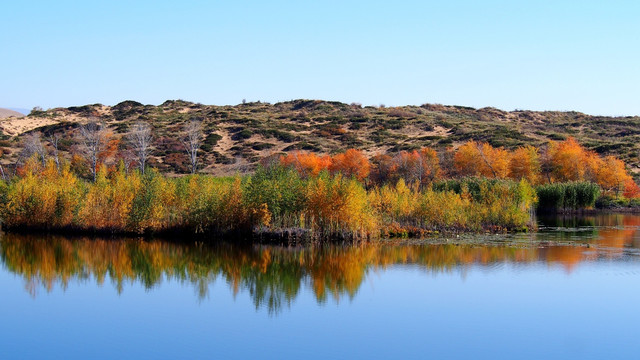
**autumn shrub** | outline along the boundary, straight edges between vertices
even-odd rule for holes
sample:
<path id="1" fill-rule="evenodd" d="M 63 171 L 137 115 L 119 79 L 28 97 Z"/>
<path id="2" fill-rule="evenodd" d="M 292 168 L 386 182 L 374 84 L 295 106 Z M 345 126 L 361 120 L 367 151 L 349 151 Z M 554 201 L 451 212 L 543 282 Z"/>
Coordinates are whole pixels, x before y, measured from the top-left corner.
<path id="1" fill-rule="evenodd" d="M 386 184 L 380 187 L 372 189 L 369 193 L 369 201 L 373 209 L 383 224 L 388 225 L 394 223 L 407 224 L 411 222 L 414 211 L 418 201 L 419 194 L 415 188 L 411 188 L 407 186 L 403 179 L 399 179 L 395 185 Z"/>
<path id="2" fill-rule="evenodd" d="M 68 164 L 64 163 L 59 172 L 52 160 L 48 161 L 44 167 L 36 158 L 30 158 L 23 168 L 24 175 L 9 183 L 2 182 L 2 203 L 0 207 L 3 223 L 8 226 L 27 226 L 37 228 L 43 228 L 64 227 L 70 225 L 77 215 L 80 201 L 85 195 L 85 190 L 82 184 L 70 170 Z"/>
<path id="3" fill-rule="evenodd" d="M 220 235 L 240 234 L 249 235 L 258 230 L 266 232 L 292 228 L 302 230 L 318 240 L 339 239 L 368 239 L 391 233 L 419 235 L 432 230 L 516 229 L 525 226 L 535 195 L 527 182 L 474 178 L 438 182 L 428 186 L 415 182 L 407 184 L 402 177 L 394 184 L 388 183 L 368 189 L 356 176 L 344 176 L 340 170 L 334 174 L 325 169 L 317 175 L 301 174 L 294 167 L 275 165 L 260 168 L 252 175 L 229 177 L 215 177 L 207 175 L 191 175 L 178 178 L 165 177 L 152 168 L 143 175 L 137 170 L 128 172 L 123 164 L 116 168 L 98 167 L 95 182 L 77 178 L 64 161 L 59 169 L 52 160 L 44 165 L 34 158 L 28 161 L 20 175 L 7 182 L 0 182 L 0 216 L 7 227 L 34 228 L 141 234 L 145 233 L 174 232 Z"/>
<path id="4" fill-rule="evenodd" d="M 304 225 L 316 233 L 318 237 L 329 237 L 337 235 L 352 238 L 361 238 L 374 233 L 378 229 L 375 217 L 371 211 L 366 192 L 362 184 L 353 178 L 347 179 L 340 175 L 332 176 L 323 171 L 319 176 L 309 179 L 307 186 L 307 205 L 304 212 Z"/>
<path id="5" fill-rule="evenodd" d="M 468 196 L 463 196 L 452 191 L 434 191 L 429 189 L 419 194 L 417 203 L 414 211 L 412 215 L 419 223 L 420 227 L 437 230 L 450 229 L 467 230 L 479 230 L 479 224 L 470 216 L 474 207 Z"/>
<path id="6" fill-rule="evenodd" d="M 256 208 L 265 204 L 271 216 L 271 225 L 285 228 L 301 226 L 301 217 L 306 204 L 306 193 L 305 182 L 296 171 L 288 167 L 279 166 L 259 167 L 255 173 L 247 178 L 244 184 L 245 200 L 245 205 L 252 208 Z"/>
<path id="7" fill-rule="evenodd" d="M 478 177 L 468 177 L 464 178 L 440 181 L 433 184 L 433 189 L 440 192 L 451 191 L 471 200 L 472 208 L 468 215 L 468 221 L 476 227 L 492 227 L 497 226 L 509 229 L 523 228 L 527 226 L 531 219 L 530 212 L 534 207 L 537 201 L 537 197 L 534 188 L 524 179 L 520 181 L 493 179 Z"/>
<path id="8" fill-rule="evenodd" d="M 371 190 L 369 195 L 371 204 L 379 216 L 384 225 L 403 228 L 410 227 L 426 230 L 477 230 L 488 228 L 521 229 L 530 224 L 530 211 L 535 204 L 536 198 L 533 188 L 525 181 L 519 182 L 478 178 L 466 178 L 461 180 L 454 180 L 437 182 L 430 188 L 420 191 L 417 185 L 409 188 L 401 178 L 395 186 L 387 185 Z"/>

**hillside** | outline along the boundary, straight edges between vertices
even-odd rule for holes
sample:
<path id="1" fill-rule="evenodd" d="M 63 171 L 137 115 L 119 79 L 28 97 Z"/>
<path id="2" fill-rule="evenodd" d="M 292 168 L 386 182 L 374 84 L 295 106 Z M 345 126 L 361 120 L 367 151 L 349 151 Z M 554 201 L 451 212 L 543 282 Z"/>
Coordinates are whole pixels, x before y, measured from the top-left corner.
<path id="1" fill-rule="evenodd" d="M 4 108 L 0 108 L 0 119 L 3 119 L 11 117 L 23 117 L 24 115 L 22 113 L 12 110 Z"/>
<path id="2" fill-rule="evenodd" d="M 158 106 L 140 104 L 134 101 L 126 101 L 110 107 L 98 104 L 31 112 L 27 117 L 0 121 L 2 160 L 5 164 L 15 162 L 25 133 L 36 131 L 49 135 L 55 131 L 63 137 L 59 148 L 64 152 L 72 151 L 78 126 L 92 117 L 104 120 L 117 138 L 126 135 L 131 125 L 138 121 L 145 121 L 153 125 L 155 149 L 151 165 L 167 173 L 186 173 L 188 162 L 180 140 L 183 124 L 191 119 L 203 120 L 205 136 L 203 147 L 203 172 L 219 174 L 228 174 L 252 170 L 260 158 L 268 155 L 288 152 L 296 149 L 325 153 L 333 153 L 349 148 L 360 148 L 368 154 L 406 150 L 427 146 L 438 148 L 455 147 L 470 139 L 486 141 L 495 146 L 513 148 L 524 144 L 541 145 L 550 140 L 559 140 L 571 136 L 587 147 L 601 154 L 613 154 L 628 163 L 634 174 L 640 172 L 640 117 L 614 117 L 592 116 L 577 112 L 504 111 L 493 108 L 476 109 L 467 107 L 427 104 L 420 106 L 386 107 L 363 107 L 359 105 L 315 100 L 297 100 L 272 104 L 256 102 L 229 106 L 204 105 L 178 100 L 166 102 Z"/>

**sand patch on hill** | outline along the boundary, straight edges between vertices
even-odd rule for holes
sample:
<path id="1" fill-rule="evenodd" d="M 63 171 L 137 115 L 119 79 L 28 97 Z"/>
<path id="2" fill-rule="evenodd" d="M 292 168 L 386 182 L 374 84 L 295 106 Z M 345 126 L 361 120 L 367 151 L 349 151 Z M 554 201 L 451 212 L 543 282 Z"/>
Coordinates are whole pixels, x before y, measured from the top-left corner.
<path id="1" fill-rule="evenodd" d="M 15 136 L 34 129 L 40 127 L 59 123 L 61 121 L 58 119 L 45 118 L 25 117 L 18 118 L 12 117 L 4 119 L 0 119 L 0 129 L 2 129 L 3 133 L 11 136 Z"/>

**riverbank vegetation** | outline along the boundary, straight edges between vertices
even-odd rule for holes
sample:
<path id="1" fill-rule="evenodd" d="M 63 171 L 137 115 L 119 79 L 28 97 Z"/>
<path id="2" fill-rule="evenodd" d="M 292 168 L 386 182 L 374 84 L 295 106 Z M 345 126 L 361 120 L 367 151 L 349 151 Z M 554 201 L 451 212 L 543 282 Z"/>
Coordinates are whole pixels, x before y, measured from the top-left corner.
<path id="1" fill-rule="evenodd" d="M 387 235 L 396 236 L 420 235 L 430 231 L 465 231 L 525 229 L 528 224 L 529 212 L 535 201 L 534 189 L 526 182 L 475 180 L 479 186 L 471 192 L 464 181 L 459 192 L 407 185 L 402 179 L 396 183 L 368 188 L 356 178 L 322 171 L 316 176 L 303 177 L 293 169 L 282 166 L 261 169 L 252 175 L 222 178 L 205 175 L 194 175 L 178 178 L 167 178 L 150 169 L 143 176 L 139 171 L 126 172 L 123 167 L 110 170 L 100 166 L 94 183 L 80 179 L 64 164 L 59 171 L 51 160 L 44 167 L 37 161 L 29 161 L 22 176 L 8 183 L 2 183 L 0 211 L 5 227 L 52 230 L 76 230 L 121 233 L 147 233 L 180 232 L 187 234 L 197 234 L 262 236 L 273 240 L 273 236 L 299 237 L 316 240 L 341 239 L 369 239 Z"/>
<path id="2" fill-rule="evenodd" d="M 637 198 L 640 191 L 627 172 L 623 162 L 585 150 L 573 138 L 560 142 L 552 142 L 543 150 L 528 146 L 511 151 L 471 140 L 459 148 L 439 152 L 429 148 L 367 157 L 362 151 L 351 149 L 333 156 L 299 152 L 266 157 L 255 173 L 226 177 L 196 174 L 180 177 L 167 177 L 152 169 L 127 165 L 122 158 L 117 165 L 109 164 L 102 152 L 114 152 L 114 146 L 95 147 L 84 160 L 78 156 L 68 163 L 64 158 L 47 157 L 45 152 L 37 151 L 18 169 L 17 175 L 0 183 L 0 216 L 6 228 L 146 234 L 176 232 L 187 235 L 240 236 L 272 241 L 371 239 L 387 236 L 418 236 L 437 231 L 500 231 L 531 229 L 531 213 L 537 202 L 540 209 L 576 210 L 593 207 L 600 193 L 613 197 Z M 197 165 L 197 144 L 190 147 Z"/>

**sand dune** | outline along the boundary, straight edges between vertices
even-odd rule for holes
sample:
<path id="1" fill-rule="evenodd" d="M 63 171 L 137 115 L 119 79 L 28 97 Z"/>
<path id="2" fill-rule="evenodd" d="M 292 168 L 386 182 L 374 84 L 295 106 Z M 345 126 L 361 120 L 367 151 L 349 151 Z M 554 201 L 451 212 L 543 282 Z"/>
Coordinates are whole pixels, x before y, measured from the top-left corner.
<path id="1" fill-rule="evenodd" d="M 21 117 L 25 116 L 25 115 L 16 111 L 11 110 L 3 108 L 0 108 L 0 119 L 2 119 L 10 117 Z"/>

